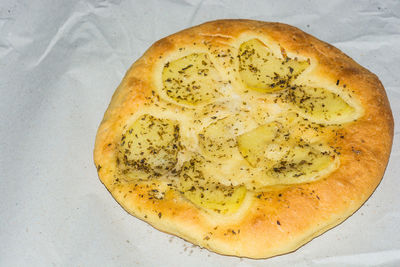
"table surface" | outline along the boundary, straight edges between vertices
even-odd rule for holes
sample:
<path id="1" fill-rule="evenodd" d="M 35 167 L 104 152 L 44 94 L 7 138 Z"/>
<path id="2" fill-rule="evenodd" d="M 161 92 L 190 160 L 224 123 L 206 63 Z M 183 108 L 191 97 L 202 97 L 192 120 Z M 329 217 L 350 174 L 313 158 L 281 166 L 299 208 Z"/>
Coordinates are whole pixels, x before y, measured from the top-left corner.
<path id="1" fill-rule="evenodd" d="M 153 42 L 176 31 L 214 19 L 239 18 L 284 22 L 295 26 L 339 48 L 359 63 L 378 75 L 387 91 L 397 124 L 400 116 L 400 1 L 218 1 L 208 0 L 128 1 L 114 0 L 28 1 L 2 0 L 0 4 L 0 179 L 0 266 L 283 266 L 400 266 L 400 196 L 399 192 L 400 148 L 397 126 L 390 161 L 383 180 L 369 200 L 348 220 L 292 253 L 265 260 L 254 260 L 219 255 L 192 245 L 176 237 L 157 231 L 146 223 L 127 214 L 114 200 L 98 179 L 92 156 L 96 131 L 113 93 L 128 68 Z"/>

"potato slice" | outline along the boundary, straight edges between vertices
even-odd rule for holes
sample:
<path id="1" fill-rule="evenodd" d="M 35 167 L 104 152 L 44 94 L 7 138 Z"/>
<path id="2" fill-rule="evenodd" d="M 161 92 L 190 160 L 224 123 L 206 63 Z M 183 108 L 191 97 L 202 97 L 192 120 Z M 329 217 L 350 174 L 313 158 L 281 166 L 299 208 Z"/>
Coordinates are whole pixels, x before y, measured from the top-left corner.
<path id="1" fill-rule="evenodd" d="M 313 144 L 307 143 L 299 136 L 293 136 L 291 130 L 285 128 L 277 122 L 273 122 L 257 128 L 238 137 L 238 142 L 239 150 L 242 155 L 252 167 L 257 168 L 258 171 L 253 171 L 259 176 L 259 179 L 266 179 L 259 184 L 286 184 L 302 182 L 317 176 L 331 165 L 334 161 L 334 157 L 333 153 L 318 143 Z"/>
<path id="2" fill-rule="evenodd" d="M 136 120 L 122 136 L 119 148 L 118 159 L 119 167 L 124 174 L 133 179 L 145 176 L 149 178 L 155 176 L 159 176 L 172 170 L 175 166 L 177 162 L 177 155 L 180 148 L 180 143 L 179 126 L 177 122 L 167 119 L 162 119 L 156 118 L 150 115 L 143 115 Z"/>
<path id="3" fill-rule="evenodd" d="M 238 135 L 245 129 L 254 128 L 257 126 L 257 123 L 245 114 L 237 114 L 218 120 L 202 130 L 199 134 L 199 145 L 201 148 L 203 153 L 208 156 L 220 159 L 230 159 L 233 155 L 238 153 L 238 149 L 236 137 Z"/>
<path id="4" fill-rule="evenodd" d="M 333 162 L 334 158 L 329 151 L 324 151 L 318 150 L 316 146 L 306 144 L 301 146 L 293 146 L 288 149 L 288 152 L 283 155 L 281 159 L 274 164 L 267 172 L 267 176 L 279 179 L 279 184 L 287 184 L 299 182 L 303 179 L 307 180 L 314 177 L 330 166 Z"/>
<path id="5" fill-rule="evenodd" d="M 195 105 L 208 102 L 213 99 L 221 95 L 219 90 L 222 84 L 220 75 L 206 53 L 194 53 L 189 55 L 168 63 L 165 66 L 162 73 L 163 89 L 170 98 L 179 103 L 190 105 Z"/>
<path id="6" fill-rule="evenodd" d="M 341 96 L 337 94 L 322 88 L 316 88 L 305 86 L 293 86 L 282 94 L 281 98 L 284 102 L 292 104 L 294 107 L 308 118 L 319 122 L 340 121 L 351 121 L 353 118 L 356 110 L 346 102 Z"/>
<path id="7" fill-rule="evenodd" d="M 300 61 L 296 59 L 287 58 L 283 59 L 276 57 L 268 47 L 258 39 L 252 39 L 240 45 L 239 52 L 239 73 L 244 84 L 250 89 L 262 92 L 270 93 L 282 90 L 286 88 L 292 79 L 296 77 L 306 69 L 310 64 L 306 61 Z"/>
<path id="8" fill-rule="evenodd" d="M 201 156 L 196 156 L 184 163 L 181 170 L 178 185 L 178 189 L 183 195 L 187 199 L 196 205 L 206 210 L 211 210 L 218 213 L 225 214 L 230 214 L 236 212 L 241 205 L 245 197 L 247 191 L 244 186 L 230 186 L 224 185 L 213 179 L 210 175 L 206 173 L 205 166 L 208 162 Z"/>
<path id="9" fill-rule="evenodd" d="M 282 126 L 277 122 L 274 122 L 261 126 L 253 130 L 243 134 L 237 137 L 238 146 L 239 150 L 242 155 L 252 167 L 256 167 L 260 161 L 264 161 L 266 148 L 270 145 L 279 137 L 282 130 Z M 284 149 L 281 145 L 280 148 L 271 149 L 276 151 L 276 153 L 281 153 L 278 151 Z"/>

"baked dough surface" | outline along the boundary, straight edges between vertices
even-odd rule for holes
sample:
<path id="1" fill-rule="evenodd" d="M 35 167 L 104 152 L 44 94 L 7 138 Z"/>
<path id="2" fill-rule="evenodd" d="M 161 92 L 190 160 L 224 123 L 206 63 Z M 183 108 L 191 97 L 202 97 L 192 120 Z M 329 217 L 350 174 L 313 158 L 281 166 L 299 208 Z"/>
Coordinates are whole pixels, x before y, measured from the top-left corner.
<path id="1" fill-rule="evenodd" d="M 113 96 L 97 134 L 94 153 L 94 158 L 100 179 L 113 196 L 127 212 L 149 223 L 159 230 L 176 235 L 202 247 L 221 254 L 255 258 L 265 258 L 292 251 L 346 219 L 362 205 L 376 188 L 383 176 L 391 149 L 393 134 L 393 119 L 385 90 L 377 77 L 337 49 L 289 25 L 247 20 L 218 20 L 187 29 L 157 41 L 131 67 Z"/>

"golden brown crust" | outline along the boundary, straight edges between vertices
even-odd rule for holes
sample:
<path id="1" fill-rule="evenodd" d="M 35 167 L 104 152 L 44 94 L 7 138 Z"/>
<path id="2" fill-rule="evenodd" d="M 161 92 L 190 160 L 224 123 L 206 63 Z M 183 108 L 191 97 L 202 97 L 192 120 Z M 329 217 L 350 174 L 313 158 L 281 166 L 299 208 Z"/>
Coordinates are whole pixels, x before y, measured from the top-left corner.
<path id="1" fill-rule="evenodd" d="M 343 221 L 360 207 L 377 187 L 384 173 L 391 149 L 393 134 L 393 120 L 388 100 L 384 89 L 378 78 L 336 48 L 313 37 L 294 27 L 284 24 L 245 20 L 218 20 L 187 29 L 162 39 L 151 46 L 145 54 L 133 64 L 115 93 L 98 131 L 95 145 L 94 158 L 100 179 L 125 210 L 139 218 L 145 220 L 158 229 L 181 237 L 189 241 L 221 254 L 241 256 L 253 258 L 265 258 L 293 251 L 310 240 Z M 271 188 L 267 191 L 253 196 L 248 205 L 240 210 L 237 215 L 222 223 L 210 220 L 210 216 L 186 200 L 177 191 L 169 191 L 163 199 L 148 198 L 150 185 L 116 183 L 116 152 L 123 129 L 130 117 L 139 111 L 152 95 L 155 86 L 154 73 L 160 61 L 170 53 L 184 47 L 200 46 L 215 49 L 222 48 L 240 38 L 244 34 L 267 37 L 280 45 L 288 52 L 310 58 L 317 62 L 313 75 L 345 85 L 360 102 L 364 112 L 362 116 L 354 122 L 344 125 L 342 129 L 344 138 L 333 137 L 330 142 L 340 149 L 340 167 L 326 177 L 314 182 Z"/>

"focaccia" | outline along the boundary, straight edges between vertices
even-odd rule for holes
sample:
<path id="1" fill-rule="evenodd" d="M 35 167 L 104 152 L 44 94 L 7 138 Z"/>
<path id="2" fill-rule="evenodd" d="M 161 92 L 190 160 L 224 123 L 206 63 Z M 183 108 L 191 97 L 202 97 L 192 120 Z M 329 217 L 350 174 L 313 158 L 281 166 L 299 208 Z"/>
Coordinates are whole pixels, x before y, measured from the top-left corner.
<path id="1" fill-rule="evenodd" d="M 94 158 L 100 179 L 113 196 L 126 211 L 160 230 L 180 237 L 192 243 L 221 254 L 253 258 L 265 258 L 292 251 L 346 219 L 364 203 L 382 179 L 389 158 L 393 135 L 393 119 L 385 90 L 377 77 L 337 49 L 290 25 L 247 20 L 218 20 L 187 29 L 157 41 L 131 67 L 114 94 L 97 133 Z"/>

